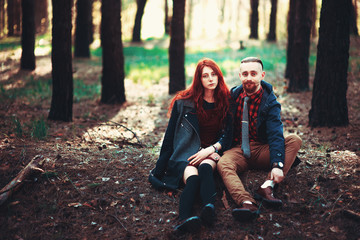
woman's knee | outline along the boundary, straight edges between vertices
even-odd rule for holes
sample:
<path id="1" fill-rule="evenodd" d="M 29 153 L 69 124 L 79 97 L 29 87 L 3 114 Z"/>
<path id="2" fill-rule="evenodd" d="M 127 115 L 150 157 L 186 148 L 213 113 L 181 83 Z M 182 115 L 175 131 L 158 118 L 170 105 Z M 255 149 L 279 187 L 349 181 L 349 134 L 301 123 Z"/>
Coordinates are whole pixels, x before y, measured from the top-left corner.
<path id="1" fill-rule="evenodd" d="M 204 166 L 205 166 L 204 164 L 210 165 L 214 171 L 215 167 L 216 169 L 216 162 L 210 159 L 206 159 L 204 160 L 200 163 L 199 167 L 203 165 Z"/>
<path id="2" fill-rule="evenodd" d="M 198 171 L 196 167 L 189 165 L 185 168 L 183 176 L 183 178 L 184 183 L 186 184 L 186 180 L 191 176 L 196 175 L 198 175 Z"/>

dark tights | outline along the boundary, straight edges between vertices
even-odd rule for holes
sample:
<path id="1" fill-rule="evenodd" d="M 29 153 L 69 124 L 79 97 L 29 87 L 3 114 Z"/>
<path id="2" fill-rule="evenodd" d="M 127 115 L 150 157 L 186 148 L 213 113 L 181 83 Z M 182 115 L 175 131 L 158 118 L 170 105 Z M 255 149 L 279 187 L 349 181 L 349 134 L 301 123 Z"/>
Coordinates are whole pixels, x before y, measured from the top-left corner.
<path id="1" fill-rule="evenodd" d="M 214 204 L 216 194 L 215 185 L 213 177 L 213 170 L 211 165 L 204 163 L 199 166 L 198 169 L 199 175 L 193 175 L 187 178 L 185 187 L 180 197 L 179 212 L 179 219 L 182 220 L 186 219 L 192 216 L 192 209 L 195 199 L 196 194 L 200 188 L 200 194 L 203 205 L 210 203 Z"/>

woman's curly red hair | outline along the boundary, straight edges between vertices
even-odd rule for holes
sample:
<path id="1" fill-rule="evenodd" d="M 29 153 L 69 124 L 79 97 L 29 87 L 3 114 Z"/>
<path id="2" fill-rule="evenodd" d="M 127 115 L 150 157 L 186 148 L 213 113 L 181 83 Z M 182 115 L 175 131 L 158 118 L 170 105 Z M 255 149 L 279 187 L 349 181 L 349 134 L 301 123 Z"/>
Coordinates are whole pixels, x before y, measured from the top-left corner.
<path id="1" fill-rule="evenodd" d="M 176 100 L 183 99 L 191 99 L 194 101 L 199 118 L 203 119 L 206 117 L 206 113 L 203 107 L 204 99 L 203 101 L 204 93 L 204 88 L 201 80 L 202 76 L 202 72 L 205 66 L 209 67 L 215 72 L 218 77 L 218 84 L 214 92 L 215 108 L 219 113 L 222 117 L 221 121 L 222 123 L 229 109 L 229 104 L 230 92 L 224 80 L 223 74 L 221 70 L 214 60 L 207 58 L 203 58 L 198 62 L 191 86 L 185 90 L 178 92 L 172 100 L 170 105 L 168 115 L 170 113 Z"/>

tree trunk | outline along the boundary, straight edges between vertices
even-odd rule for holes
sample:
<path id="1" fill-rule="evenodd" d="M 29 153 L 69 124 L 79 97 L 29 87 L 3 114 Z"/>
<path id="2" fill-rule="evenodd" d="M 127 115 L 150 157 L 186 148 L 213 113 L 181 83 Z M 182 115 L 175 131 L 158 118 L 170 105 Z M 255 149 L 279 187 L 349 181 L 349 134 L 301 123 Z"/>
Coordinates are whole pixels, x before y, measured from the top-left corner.
<path id="1" fill-rule="evenodd" d="M 34 1 L 32 0 L 21 0 L 22 7 L 22 28 L 21 43 L 22 47 L 21 64 L 21 69 L 28 70 L 35 70 L 35 56 L 34 52 L 35 48 L 35 13 L 34 15 L 35 10 Z"/>
<path id="2" fill-rule="evenodd" d="M 90 0 L 91 2 L 91 7 L 90 12 L 91 12 L 89 20 L 89 23 L 88 23 L 90 27 L 89 32 L 89 44 L 92 44 L 94 40 L 94 29 L 95 27 L 93 21 L 93 6 L 94 0 Z"/>
<path id="3" fill-rule="evenodd" d="M 292 70 L 291 74 L 289 78 L 289 85 L 288 92 L 296 92 L 305 91 L 309 90 L 309 62 L 310 40 L 311 29 L 312 15 L 312 6 L 313 8 L 312 0 L 296 0 L 295 15 L 295 19 L 294 40 L 292 48 L 292 53 L 289 57 L 293 60 L 289 61 L 292 63 Z"/>
<path id="4" fill-rule="evenodd" d="M 108 104 L 122 103 L 126 101 L 124 83 L 125 76 L 124 71 L 124 61 L 122 40 L 121 31 L 121 0 L 108 0 L 102 1 L 101 10 L 102 19 L 101 20 L 101 35 L 103 67 L 102 76 L 102 85 L 101 102 Z"/>
<path id="5" fill-rule="evenodd" d="M 165 17 L 164 24 L 165 30 L 165 34 L 169 34 L 170 32 L 170 22 L 168 12 L 168 0 L 164 0 L 165 2 Z"/>
<path id="6" fill-rule="evenodd" d="M 359 36 L 358 32 L 357 21 L 357 0 L 354 0 L 354 4 L 351 5 L 351 9 L 350 14 L 351 18 L 350 19 L 350 34 L 354 35 L 355 36 Z"/>
<path id="7" fill-rule="evenodd" d="M 250 0 L 251 7 L 250 22 L 250 34 L 249 38 L 252 39 L 258 39 L 258 30 L 259 14 L 258 12 L 259 0 Z"/>
<path id="8" fill-rule="evenodd" d="M 21 0 L 9 0 L 11 1 L 7 1 L 8 23 L 8 36 L 14 36 L 19 34 L 20 33 L 21 13 L 20 14 L 21 8 Z"/>
<path id="9" fill-rule="evenodd" d="M 146 0 L 137 0 L 137 9 L 134 26 L 133 30 L 132 41 L 133 42 L 141 42 L 141 26 L 142 18 L 143 16 L 146 3 Z"/>
<path id="10" fill-rule="evenodd" d="M 53 84 L 51 107 L 48 119 L 54 120 L 72 121 L 73 91 L 72 61 L 71 46 L 71 33 L 72 25 L 71 16 L 73 1 L 71 0 L 52 0 L 53 15 L 52 32 L 52 86 Z"/>
<path id="11" fill-rule="evenodd" d="M 173 15 L 171 23 L 171 36 L 169 50 L 169 94 L 172 94 L 184 89 L 185 89 L 185 36 L 184 28 L 185 6 L 185 0 L 173 0 Z"/>
<path id="12" fill-rule="evenodd" d="M 269 32 L 267 38 L 268 41 L 276 41 L 276 26 L 277 8 L 277 0 L 271 0 L 271 6 L 270 23 Z"/>
<path id="13" fill-rule="evenodd" d="M 190 39 L 191 35 L 192 24 L 193 16 L 193 0 L 189 0 L 188 5 L 189 8 L 188 9 L 187 25 L 186 30 L 186 39 Z"/>
<path id="14" fill-rule="evenodd" d="M 317 36 L 318 29 L 316 28 L 317 12 L 317 5 L 316 0 L 312 0 L 313 7 L 312 10 L 312 21 L 311 34 L 311 38 L 316 38 Z"/>
<path id="15" fill-rule="evenodd" d="M 296 1 L 298 0 L 290 0 L 289 4 L 288 21 L 288 33 L 287 52 L 287 58 L 285 74 L 285 78 L 290 78 L 292 73 L 292 67 L 293 63 L 290 61 L 292 60 L 291 55 L 293 50 L 294 34 L 295 23 L 296 5 Z"/>
<path id="16" fill-rule="evenodd" d="M 36 0 L 34 1 L 35 5 L 35 25 L 36 33 L 39 34 L 43 34 L 47 32 L 49 24 L 48 15 L 48 0 Z"/>
<path id="17" fill-rule="evenodd" d="M 0 0 L 0 37 L 3 37 L 4 36 L 5 24 L 5 0 Z"/>
<path id="18" fill-rule="evenodd" d="M 90 58 L 90 49 L 89 47 L 91 39 L 90 40 L 91 34 L 90 34 L 92 27 L 91 19 L 92 11 L 92 0 L 77 0 L 76 8 L 77 12 L 76 18 L 75 41 L 75 50 L 74 55 L 75 57 L 79 57 Z"/>
<path id="19" fill-rule="evenodd" d="M 320 19 L 319 40 L 317 50 L 317 59 L 315 76 L 311 107 L 309 114 L 309 123 L 311 127 L 324 126 L 345 126 L 349 124 L 348 116 L 348 112 L 346 95 L 347 89 L 347 77 L 350 39 L 349 34 L 349 27 L 343 26 L 349 26 L 350 22 L 351 0 L 345 0 L 341 1 L 335 0 L 323 0 Z"/>

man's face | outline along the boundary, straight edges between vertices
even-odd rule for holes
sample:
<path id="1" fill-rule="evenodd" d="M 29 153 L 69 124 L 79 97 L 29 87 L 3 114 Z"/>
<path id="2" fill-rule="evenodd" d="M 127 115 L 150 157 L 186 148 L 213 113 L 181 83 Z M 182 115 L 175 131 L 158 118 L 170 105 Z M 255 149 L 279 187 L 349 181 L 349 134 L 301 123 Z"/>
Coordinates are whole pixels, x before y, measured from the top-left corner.
<path id="1" fill-rule="evenodd" d="M 261 64 L 257 62 L 245 62 L 240 65 L 240 71 L 239 75 L 240 79 L 242 82 L 244 90 L 248 95 L 251 95 L 257 92 L 260 88 L 260 81 L 264 79 L 265 75 L 265 73 L 262 69 Z"/>

